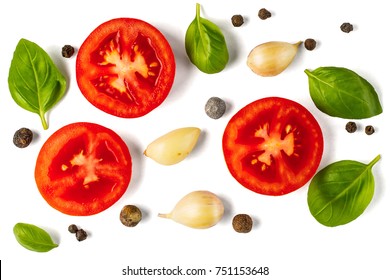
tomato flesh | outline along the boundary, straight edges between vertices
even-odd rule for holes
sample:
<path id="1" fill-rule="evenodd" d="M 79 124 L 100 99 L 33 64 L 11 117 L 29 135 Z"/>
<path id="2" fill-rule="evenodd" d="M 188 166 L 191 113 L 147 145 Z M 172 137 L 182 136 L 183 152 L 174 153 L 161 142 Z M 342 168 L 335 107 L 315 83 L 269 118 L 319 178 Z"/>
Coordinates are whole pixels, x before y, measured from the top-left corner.
<path id="1" fill-rule="evenodd" d="M 226 163 L 230 172 L 237 181 L 245 187 L 257 193 L 269 195 L 283 195 L 298 189 L 306 184 L 314 175 L 321 161 L 323 150 L 323 137 L 321 129 L 318 123 L 310 112 L 297 102 L 277 97 L 269 97 L 252 102 L 237 112 L 226 126 L 223 137 L 223 150 Z"/>
<path id="2" fill-rule="evenodd" d="M 88 101 L 98 108 L 108 113 L 119 117 L 130 118 L 143 116 L 157 107 L 166 99 L 174 82 L 175 70 L 175 60 L 171 47 L 161 32 L 151 25 L 141 20 L 129 18 L 117 18 L 104 23 L 97 27 L 86 39 L 79 50 L 76 63 L 76 76 L 79 88 Z"/>
<path id="3" fill-rule="evenodd" d="M 115 132 L 105 127 L 90 123 L 75 123 L 66 126 L 53 133 L 43 145 L 38 156 L 35 171 L 35 177 L 38 188 L 44 199 L 54 208 L 66 214 L 81 216 L 96 214 L 106 209 L 115 203 L 124 193 L 127 189 L 131 178 L 132 168 L 131 155 L 125 143 Z"/>

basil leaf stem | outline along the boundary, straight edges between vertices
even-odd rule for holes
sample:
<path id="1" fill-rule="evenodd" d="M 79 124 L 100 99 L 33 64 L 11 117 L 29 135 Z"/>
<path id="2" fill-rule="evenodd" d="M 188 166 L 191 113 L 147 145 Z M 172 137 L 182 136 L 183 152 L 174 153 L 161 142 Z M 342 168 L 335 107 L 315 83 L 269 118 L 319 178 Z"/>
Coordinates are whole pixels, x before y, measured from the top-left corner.
<path id="1" fill-rule="evenodd" d="M 44 230 L 34 225 L 25 223 L 18 223 L 14 226 L 13 231 L 16 239 L 20 245 L 29 250 L 39 252 L 48 252 L 54 248 L 58 247 L 58 244 L 54 243 L 50 235 Z"/>
<path id="2" fill-rule="evenodd" d="M 319 110 L 331 116 L 349 119 L 362 119 L 372 117 L 382 113 L 382 108 L 377 94 L 373 86 L 366 80 L 353 71 L 346 68 L 338 67 L 320 67 L 312 71 L 305 70 L 309 80 L 309 87 L 310 95 L 316 106 Z"/>
<path id="3" fill-rule="evenodd" d="M 309 186 L 307 200 L 310 211 L 314 218 L 320 223 L 326 226 L 333 227 L 349 223 L 359 217 L 365 210 L 373 198 L 375 186 L 374 177 L 372 173 L 372 167 L 381 159 L 380 154 L 367 165 L 356 161 L 348 160 L 339 161 L 331 164 L 318 172 L 313 178 Z"/>
<path id="4" fill-rule="evenodd" d="M 224 36 L 219 27 L 210 21 L 201 17 L 200 14 L 200 4 L 196 3 L 196 16 L 187 29 L 185 37 L 185 46 L 186 52 L 191 62 L 201 71 L 208 74 L 212 74 L 217 73 L 223 70 L 229 61 L 229 55 L 228 50 Z"/>
<path id="5" fill-rule="evenodd" d="M 47 129 L 48 125 L 44 114 L 51 109 L 65 94 L 66 86 L 66 79 L 58 69 L 48 54 L 40 47 L 36 44 L 25 39 L 21 39 L 15 49 L 9 72 L 8 83 L 10 92 L 12 97 L 17 104 L 24 109 L 39 115 L 43 128 Z"/>

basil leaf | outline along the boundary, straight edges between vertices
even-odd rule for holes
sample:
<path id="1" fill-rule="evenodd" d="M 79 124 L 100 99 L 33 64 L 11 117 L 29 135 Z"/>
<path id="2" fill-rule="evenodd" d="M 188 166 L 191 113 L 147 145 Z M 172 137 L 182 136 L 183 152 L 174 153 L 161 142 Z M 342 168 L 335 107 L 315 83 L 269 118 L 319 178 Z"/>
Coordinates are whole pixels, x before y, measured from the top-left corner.
<path id="1" fill-rule="evenodd" d="M 217 73 L 223 70 L 227 64 L 229 59 L 229 55 L 224 36 L 219 27 L 210 21 L 201 17 L 200 16 L 200 4 L 196 3 L 196 16 L 187 29 L 185 37 L 185 46 L 186 52 L 191 62 L 201 71 L 208 74 L 212 74 Z"/>
<path id="2" fill-rule="evenodd" d="M 24 247 L 29 250 L 39 252 L 47 252 L 59 246 L 55 244 L 50 236 L 47 232 L 40 228 L 36 226 L 31 224 L 22 223 L 18 223 L 14 226 L 13 231 L 17 241 Z"/>
<path id="3" fill-rule="evenodd" d="M 313 71 L 305 70 L 305 72 L 308 76 L 309 80 L 309 89 L 311 97 L 318 109 L 331 116 L 349 119 L 362 119 L 372 117 L 382 113 L 382 108 L 375 90 L 373 86 L 366 80 L 354 72 L 348 69 L 339 67 L 319 67 Z"/>
<path id="4" fill-rule="evenodd" d="M 66 88 L 66 80 L 47 53 L 40 47 L 36 44 L 25 39 L 21 39 L 17 45 L 15 50 L 9 71 L 8 84 L 11 95 L 15 102 L 21 107 L 29 111 L 39 115 L 44 129 L 49 128 L 45 117 L 45 113 L 51 109 L 64 95 Z"/>
<path id="5" fill-rule="evenodd" d="M 309 186 L 308 195 L 308 205 L 311 213 L 318 222 L 326 226 L 332 227 L 346 224 L 354 220 L 362 214 L 371 201 L 374 193 L 375 182 L 372 172 L 372 167 L 381 159 L 379 155 L 367 165 L 356 161 L 347 160 L 339 161 L 329 165 L 317 173 L 313 178 Z"/>

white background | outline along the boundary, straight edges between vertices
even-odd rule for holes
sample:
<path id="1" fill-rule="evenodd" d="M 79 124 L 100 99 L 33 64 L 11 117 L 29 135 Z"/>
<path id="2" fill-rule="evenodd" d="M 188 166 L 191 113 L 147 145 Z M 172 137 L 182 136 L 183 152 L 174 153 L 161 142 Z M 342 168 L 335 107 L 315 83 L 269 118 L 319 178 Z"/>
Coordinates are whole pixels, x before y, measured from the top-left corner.
<path id="1" fill-rule="evenodd" d="M 214 271 L 206 276 L 192 277 L 181 276 L 176 279 L 232 279 L 232 276 L 215 276 L 217 266 L 269 266 L 269 276 L 243 276 L 239 279 L 388 279 L 390 197 L 385 172 L 389 169 L 387 139 L 387 93 L 390 89 L 388 66 L 390 60 L 387 41 L 389 23 L 385 1 L 313 1 L 307 0 L 203 1 L 201 14 L 218 25 L 224 33 L 230 53 L 230 62 L 222 73 L 211 75 L 203 74 L 189 62 L 184 49 L 185 31 L 195 15 L 195 1 L 100 1 L 30 1 L 25 0 L 4 2 L 0 14 L 1 51 L 0 58 L 0 168 L 2 176 L 0 187 L 0 253 L 2 279 L 126 279 L 131 277 L 122 275 L 122 269 L 127 267 L 168 268 L 201 268 Z M 367 163 L 380 153 L 382 157 L 373 170 L 376 181 L 376 190 L 373 200 L 361 217 L 349 224 L 334 228 L 323 227 L 310 214 L 306 201 L 308 185 L 283 197 L 269 197 L 256 194 L 240 186 L 228 173 L 222 154 L 221 139 L 224 128 L 234 113 L 249 102 L 268 96 L 280 96 L 296 100 L 310 110 L 322 126 L 326 146 L 320 168 L 338 160 L 349 159 Z M 103 22 L 116 17 L 133 17 L 145 20 L 160 29 L 171 44 L 176 57 L 177 74 L 171 93 L 163 104 L 147 116 L 137 119 L 120 119 L 101 112 L 86 101 L 78 89 L 75 77 L 75 56 L 67 60 L 61 56 L 62 45 L 71 44 L 77 49 L 92 30 Z M 92 121 L 113 129 L 127 142 L 133 158 L 133 177 L 127 192 L 114 206 L 99 214 L 88 217 L 74 217 L 65 215 L 49 207 L 37 190 L 33 175 L 36 157 L 42 144 L 55 131 L 66 124 L 78 121 Z M 49 130 L 43 130 L 38 116 L 18 107 L 9 94 L 7 82 L 9 68 L 15 47 L 22 37 L 35 42 L 48 52 L 68 79 L 69 88 L 64 99 L 48 114 Z M 363 76 L 376 88 L 385 113 L 373 118 L 357 121 L 360 130 L 350 135 L 343 129 L 348 120 L 329 117 L 316 109 L 309 95 L 307 78 L 303 69 L 314 69 L 321 66 L 345 66 Z M 226 211 L 223 220 L 214 227 L 206 230 L 195 230 L 156 216 L 161 212 L 169 212 L 180 198 L 191 191 L 206 189 L 219 195 L 224 200 Z M 246 65 L 246 57 L 252 48 L 263 42 L 277 40 L 293 43 L 311 37 L 318 41 L 317 49 L 310 52 L 301 47 L 293 64 L 277 77 L 263 78 L 252 73 Z M 174 166 L 162 166 L 143 156 L 142 152 L 151 141 L 170 130 L 186 126 L 197 126 L 203 130 L 195 151 L 184 161 Z M 46 229 L 60 246 L 46 254 L 26 250 L 18 244 L 13 235 L 13 226 L 19 222 L 31 223 Z M 124 227 L 119 220 L 119 212 L 125 204 L 137 204 L 145 214 L 142 222 L 135 228 Z M 204 104 L 210 96 L 219 96 L 228 103 L 228 110 L 222 119 L 213 120 L 204 115 Z M 247 234 L 238 234 L 231 228 L 231 218 L 238 213 L 249 213 L 255 221 L 253 231 Z M 30 127 L 37 137 L 27 149 L 17 149 L 12 142 L 13 133 L 21 127 Z M 73 222 L 90 233 L 87 240 L 79 242 L 66 229 Z M 230 19 L 233 14 L 243 14 L 246 23 L 238 29 L 232 26 Z M 259 19 L 256 12 L 265 6 L 274 16 L 264 21 Z M 342 33 L 339 26 L 346 21 L 354 24 L 354 32 Z M 373 125 L 377 131 L 369 137 L 363 131 L 365 125 Z M 144 275 L 130 279 L 151 279 Z M 169 279 L 161 276 L 155 279 Z"/>

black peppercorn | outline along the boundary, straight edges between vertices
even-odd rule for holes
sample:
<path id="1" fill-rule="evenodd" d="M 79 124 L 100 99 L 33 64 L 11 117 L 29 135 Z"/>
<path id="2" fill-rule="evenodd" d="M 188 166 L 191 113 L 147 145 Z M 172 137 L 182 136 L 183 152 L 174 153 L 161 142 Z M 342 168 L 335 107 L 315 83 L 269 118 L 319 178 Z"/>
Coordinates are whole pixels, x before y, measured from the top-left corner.
<path id="1" fill-rule="evenodd" d="M 61 51 L 62 55 L 62 56 L 66 58 L 71 58 L 69 57 L 73 56 L 74 52 L 74 48 L 70 45 L 65 45 L 64 47 L 63 45 L 62 52 Z"/>
<path id="2" fill-rule="evenodd" d="M 212 97 L 206 102 L 205 107 L 205 111 L 207 115 L 211 118 L 216 119 L 218 119 L 222 117 L 226 110 L 226 104 L 221 98 L 217 97 Z"/>
<path id="3" fill-rule="evenodd" d="M 258 13 L 259 18 L 263 20 L 264 20 L 271 17 L 272 16 L 271 12 L 270 12 L 266 9 L 265 8 L 261 8 Z"/>
<path id="4" fill-rule="evenodd" d="M 316 45 L 316 41 L 313 39 L 311 38 L 309 38 L 305 40 L 304 45 L 307 50 L 311 51 L 315 49 Z"/>
<path id="5" fill-rule="evenodd" d="M 14 145 L 20 148 L 24 148 L 28 146 L 32 141 L 33 137 L 33 133 L 30 129 L 26 128 L 22 128 L 18 130 L 14 133 L 13 140 Z"/>
<path id="6" fill-rule="evenodd" d="M 374 127 L 371 125 L 367 125 L 365 128 L 365 133 L 368 135 L 372 135 L 375 131 Z"/>
<path id="7" fill-rule="evenodd" d="M 233 218 L 232 223 L 233 228 L 236 232 L 243 233 L 247 233 L 251 231 L 252 230 L 253 222 L 251 217 L 247 214 L 238 214 Z"/>
<path id="8" fill-rule="evenodd" d="M 351 121 L 347 123 L 345 129 L 348 131 L 346 132 L 352 133 L 356 132 L 357 128 L 357 124 L 354 122 Z"/>
<path id="9" fill-rule="evenodd" d="M 78 231 L 78 227 L 74 224 L 71 224 L 70 226 L 69 224 L 68 231 L 73 234 L 77 232 Z"/>
<path id="10" fill-rule="evenodd" d="M 243 25 L 244 21 L 244 19 L 242 15 L 233 15 L 231 19 L 231 21 L 234 27 L 239 27 L 239 26 Z"/>
<path id="11" fill-rule="evenodd" d="M 86 239 L 87 238 L 87 234 L 85 230 L 81 229 L 78 229 L 80 230 L 77 230 L 76 234 L 76 238 L 78 241 L 82 241 Z"/>
<path id="12" fill-rule="evenodd" d="M 124 225 L 128 227 L 135 227 L 142 219 L 142 213 L 140 209 L 137 206 L 133 205 L 125 205 L 122 209 L 120 213 L 120 220 L 122 223 Z"/>
<path id="13" fill-rule="evenodd" d="M 343 23 L 340 27 L 341 31 L 346 32 L 344 33 L 348 33 L 352 31 L 353 31 L 353 25 L 347 22 Z"/>

